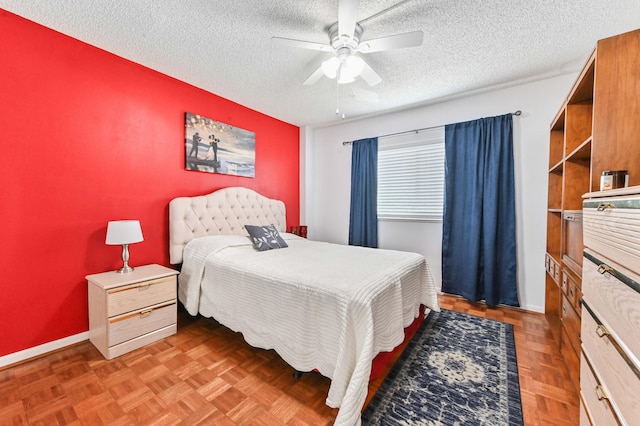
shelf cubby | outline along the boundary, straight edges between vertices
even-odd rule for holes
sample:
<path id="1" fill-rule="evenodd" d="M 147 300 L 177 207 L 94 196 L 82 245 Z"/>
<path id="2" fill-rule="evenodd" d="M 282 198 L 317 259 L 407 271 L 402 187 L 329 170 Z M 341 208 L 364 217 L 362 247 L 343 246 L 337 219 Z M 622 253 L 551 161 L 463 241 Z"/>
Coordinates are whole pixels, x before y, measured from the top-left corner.
<path id="1" fill-rule="evenodd" d="M 562 166 L 551 171 L 548 176 L 548 209 L 550 210 L 561 211 L 562 207 L 562 177 L 563 179 L 562 170 Z"/>
<path id="2" fill-rule="evenodd" d="M 566 161 L 564 167 L 563 192 L 563 210 L 578 210 L 582 209 L 582 195 L 586 193 L 590 192 L 590 162 L 587 160 L 583 161 Z"/>
<path id="3" fill-rule="evenodd" d="M 581 73 L 569 94 L 567 102 L 569 104 L 588 102 L 593 103 L 593 99 L 595 76 L 595 64 L 596 52 L 594 50 L 586 62 Z"/>
<path id="4" fill-rule="evenodd" d="M 582 274 L 583 243 L 582 220 L 582 209 L 578 210 L 565 210 L 562 215 L 562 262 L 564 266 L 568 268 L 580 278 Z"/>
<path id="5" fill-rule="evenodd" d="M 592 137 L 590 136 L 566 156 L 565 160 L 575 162 L 590 162 L 591 154 L 591 145 Z"/>
<path id="6" fill-rule="evenodd" d="M 551 169 L 563 160 L 564 153 L 565 133 L 565 111 L 564 107 L 557 115 L 552 125 L 550 133 L 549 156 L 549 168 Z"/>
<path id="7" fill-rule="evenodd" d="M 568 104 L 567 106 L 565 132 L 565 150 L 564 154 L 565 158 L 578 147 L 583 144 L 585 140 L 591 138 L 592 132 L 592 125 L 593 105 L 590 101 L 585 103 L 573 104 Z"/>
<path id="8" fill-rule="evenodd" d="M 559 265 L 561 261 L 561 252 L 562 242 L 561 238 L 562 220 L 562 215 L 561 211 L 548 211 L 547 216 L 547 242 L 546 251 L 548 255 L 556 261 Z"/>

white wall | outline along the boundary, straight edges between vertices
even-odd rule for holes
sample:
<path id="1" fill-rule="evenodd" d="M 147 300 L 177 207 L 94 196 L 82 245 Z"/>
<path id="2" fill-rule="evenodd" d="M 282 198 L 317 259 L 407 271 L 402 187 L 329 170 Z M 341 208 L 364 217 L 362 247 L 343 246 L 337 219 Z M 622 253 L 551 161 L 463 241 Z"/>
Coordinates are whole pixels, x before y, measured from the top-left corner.
<path id="1" fill-rule="evenodd" d="M 549 127 L 578 74 L 570 74 L 450 100 L 417 108 L 321 128 L 301 130 L 305 160 L 301 173 L 304 177 L 301 199 L 303 203 L 301 222 L 307 224 L 309 238 L 319 240 L 346 244 L 348 240 L 350 189 L 351 148 L 341 142 L 357 139 L 459 122 L 521 110 L 524 114 L 514 118 L 514 146 L 518 256 L 518 287 L 520 303 L 524 309 L 543 312 L 545 292 L 544 261 L 546 230 L 548 152 Z M 419 252 L 425 256 L 437 281 L 441 284 L 441 223 L 382 222 L 379 226 L 379 247 Z"/>

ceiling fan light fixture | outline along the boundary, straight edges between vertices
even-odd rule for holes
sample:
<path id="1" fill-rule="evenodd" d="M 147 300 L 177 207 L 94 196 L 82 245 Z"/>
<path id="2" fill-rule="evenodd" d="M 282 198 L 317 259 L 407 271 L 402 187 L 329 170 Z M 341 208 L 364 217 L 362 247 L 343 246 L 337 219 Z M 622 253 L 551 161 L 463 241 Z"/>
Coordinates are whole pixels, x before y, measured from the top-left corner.
<path id="1" fill-rule="evenodd" d="M 337 75 L 338 69 L 340 66 L 340 60 L 335 56 L 321 63 L 322 70 L 325 76 L 331 79 L 335 79 Z"/>
<path id="2" fill-rule="evenodd" d="M 355 81 L 355 76 L 354 76 L 352 71 L 346 64 L 342 64 L 339 71 L 338 84 L 346 84 L 351 83 Z"/>

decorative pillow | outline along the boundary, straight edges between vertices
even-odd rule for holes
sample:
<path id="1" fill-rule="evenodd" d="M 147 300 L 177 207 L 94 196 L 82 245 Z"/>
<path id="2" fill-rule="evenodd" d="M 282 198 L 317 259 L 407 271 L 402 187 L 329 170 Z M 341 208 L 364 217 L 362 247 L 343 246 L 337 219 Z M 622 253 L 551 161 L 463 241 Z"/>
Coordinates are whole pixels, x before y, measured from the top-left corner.
<path id="1" fill-rule="evenodd" d="M 244 225 L 249 234 L 249 236 L 255 248 L 260 251 L 264 251 L 268 250 L 288 247 L 287 243 L 282 238 L 274 225 L 273 224 L 264 226 Z"/>

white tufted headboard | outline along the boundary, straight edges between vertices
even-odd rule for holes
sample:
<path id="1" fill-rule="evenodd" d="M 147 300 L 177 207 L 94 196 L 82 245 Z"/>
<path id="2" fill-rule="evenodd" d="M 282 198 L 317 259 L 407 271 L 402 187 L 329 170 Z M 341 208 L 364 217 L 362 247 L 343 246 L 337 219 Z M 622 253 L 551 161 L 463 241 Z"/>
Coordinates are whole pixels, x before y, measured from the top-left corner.
<path id="1" fill-rule="evenodd" d="M 279 231 L 284 232 L 286 228 L 286 218 L 284 201 L 270 199 L 252 190 L 241 187 L 228 187 L 203 196 L 174 198 L 169 205 L 169 238 L 170 264 L 178 264 L 182 262 L 183 250 L 186 244 L 194 238 L 211 235 L 248 235 L 244 227 L 245 224 L 260 225 L 274 224 Z"/>

